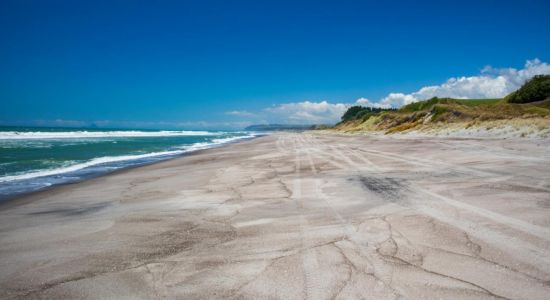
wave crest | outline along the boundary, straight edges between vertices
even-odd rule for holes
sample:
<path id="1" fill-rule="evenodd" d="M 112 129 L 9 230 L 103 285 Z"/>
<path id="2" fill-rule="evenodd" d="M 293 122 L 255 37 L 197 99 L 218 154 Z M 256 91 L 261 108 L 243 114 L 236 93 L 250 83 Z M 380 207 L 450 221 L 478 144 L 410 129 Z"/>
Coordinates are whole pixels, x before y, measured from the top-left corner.
<path id="1" fill-rule="evenodd" d="M 243 139 L 251 138 L 257 136 L 254 134 L 217 139 L 214 139 L 210 142 L 200 142 L 184 146 L 176 150 L 156 152 L 141 154 L 131 155 L 98 157 L 85 162 L 78 163 L 68 166 L 52 169 L 38 170 L 32 171 L 28 173 L 12 175 L 0 177 L 0 183 L 7 182 L 32 179 L 42 177 L 59 175 L 77 171 L 94 166 L 125 161 L 137 161 L 145 159 L 156 158 L 159 160 L 170 158 L 186 153 L 199 150 L 206 149 Z"/>

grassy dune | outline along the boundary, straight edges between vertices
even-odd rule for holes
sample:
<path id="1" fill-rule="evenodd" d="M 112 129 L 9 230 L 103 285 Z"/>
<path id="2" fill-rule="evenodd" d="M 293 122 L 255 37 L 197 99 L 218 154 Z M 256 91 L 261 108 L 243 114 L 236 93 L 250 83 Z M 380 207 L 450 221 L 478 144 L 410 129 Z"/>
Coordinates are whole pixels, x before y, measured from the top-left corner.
<path id="1" fill-rule="evenodd" d="M 398 133 L 415 131 L 436 133 L 463 130 L 492 130 L 506 127 L 510 131 L 516 130 L 519 135 L 525 136 L 539 131 L 546 135 L 550 135 L 550 95 L 545 95 L 546 99 L 524 103 L 512 103 L 517 101 L 513 97 L 521 93 L 525 87 L 532 90 L 531 81 L 525 84 L 521 89 L 502 99 L 467 99 L 435 98 L 406 105 L 397 110 L 376 112 L 369 114 L 365 117 L 357 118 L 350 117 L 335 126 L 336 130 L 349 132 L 366 131 L 381 131 L 387 133 Z M 534 77 L 533 80 L 542 78 L 547 80 L 550 76 Z"/>

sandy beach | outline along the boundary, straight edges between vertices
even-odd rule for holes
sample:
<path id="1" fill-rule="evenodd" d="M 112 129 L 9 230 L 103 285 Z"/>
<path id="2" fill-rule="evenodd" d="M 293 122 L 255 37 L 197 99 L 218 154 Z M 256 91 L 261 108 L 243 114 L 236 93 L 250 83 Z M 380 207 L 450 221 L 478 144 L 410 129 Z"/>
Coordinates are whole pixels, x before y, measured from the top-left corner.
<path id="1" fill-rule="evenodd" d="M 305 132 L 274 134 L 170 160 L 32 194 L 0 204 L 0 298 L 133 298 L 228 299 L 390 299 L 403 297 L 410 299 L 549 299 L 550 288 L 550 140 L 522 139 L 475 139 L 315 134 Z"/>

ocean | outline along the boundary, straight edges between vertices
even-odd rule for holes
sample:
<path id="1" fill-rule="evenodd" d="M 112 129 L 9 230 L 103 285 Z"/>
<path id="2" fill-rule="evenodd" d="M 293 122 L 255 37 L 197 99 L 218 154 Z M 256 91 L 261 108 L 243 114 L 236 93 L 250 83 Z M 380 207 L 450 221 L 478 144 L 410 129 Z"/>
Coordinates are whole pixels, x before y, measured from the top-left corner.
<path id="1" fill-rule="evenodd" d="M 134 130 L 79 128 L 0 127 L 0 200 L 4 200 L 21 194 L 39 190 L 50 186 L 75 182 L 125 168 L 147 164 L 176 157 L 197 150 L 210 148 L 240 140 L 252 138 L 259 134 L 252 132 L 151 130 Z"/>

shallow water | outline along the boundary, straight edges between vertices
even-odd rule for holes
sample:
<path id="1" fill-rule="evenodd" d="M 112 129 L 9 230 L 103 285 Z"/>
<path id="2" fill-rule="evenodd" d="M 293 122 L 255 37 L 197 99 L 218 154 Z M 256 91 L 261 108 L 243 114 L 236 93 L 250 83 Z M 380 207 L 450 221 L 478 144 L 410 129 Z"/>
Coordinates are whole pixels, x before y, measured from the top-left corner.
<path id="1" fill-rule="evenodd" d="M 140 165 L 171 158 L 196 150 L 209 148 L 231 142 L 256 136 L 257 134 L 250 132 L 196 131 L 127 130 L 85 129 L 57 128 L 6 127 L 0 127 L 0 199 L 58 184 L 72 182 L 95 176 L 122 168 Z"/>

